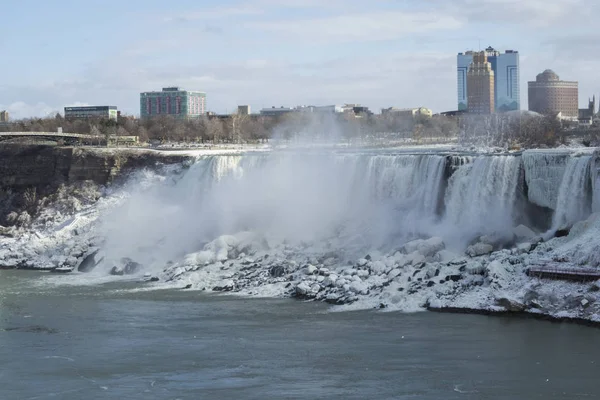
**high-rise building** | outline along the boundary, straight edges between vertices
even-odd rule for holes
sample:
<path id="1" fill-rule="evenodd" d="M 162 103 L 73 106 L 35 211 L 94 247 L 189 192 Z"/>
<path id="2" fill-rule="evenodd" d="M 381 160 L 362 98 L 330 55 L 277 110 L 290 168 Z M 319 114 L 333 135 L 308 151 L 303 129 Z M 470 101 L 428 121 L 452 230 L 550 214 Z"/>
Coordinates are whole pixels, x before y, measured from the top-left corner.
<path id="1" fill-rule="evenodd" d="M 86 119 L 93 118 L 108 119 L 117 120 L 118 111 L 116 106 L 80 106 L 76 107 L 64 107 L 64 117 L 67 119 Z"/>
<path id="2" fill-rule="evenodd" d="M 206 109 L 206 93 L 197 91 L 187 91 L 178 87 L 168 87 L 158 91 L 144 92 L 140 94 L 140 116 L 143 118 L 153 117 L 161 115 L 167 115 L 179 118 L 191 118 L 205 115 Z"/>
<path id="3" fill-rule="evenodd" d="M 528 96 L 529 110 L 543 114 L 553 115 L 560 115 L 564 119 L 577 120 L 579 112 L 578 107 L 578 82 L 574 81 L 561 81 L 559 77 L 554 71 L 548 69 L 536 76 L 536 81 L 532 81 L 528 82 Z"/>
<path id="4" fill-rule="evenodd" d="M 251 109 L 250 105 L 239 105 L 237 110 L 237 114 L 240 115 L 250 115 L 251 113 Z"/>
<path id="5" fill-rule="evenodd" d="M 467 72 L 467 109 L 469 113 L 478 114 L 490 114 L 495 112 L 495 75 L 490 62 L 488 61 L 486 52 L 482 51 L 473 54 L 473 58 Z"/>
<path id="6" fill-rule="evenodd" d="M 1 111 L 0 112 L 0 123 L 8 123 L 9 121 L 9 112 L 5 110 Z"/>
<path id="7" fill-rule="evenodd" d="M 502 53 L 489 46 L 485 51 L 488 60 L 494 72 L 494 82 L 495 80 L 494 94 L 495 112 L 502 112 L 516 110 L 520 109 L 519 61 L 519 52 L 512 50 L 507 50 Z M 458 110 L 467 110 L 468 106 L 468 101 L 467 90 L 468 86 L 467 79 L 467 72 L 474 55 L 478 52 L 468 51 L 457 55 Z"/>

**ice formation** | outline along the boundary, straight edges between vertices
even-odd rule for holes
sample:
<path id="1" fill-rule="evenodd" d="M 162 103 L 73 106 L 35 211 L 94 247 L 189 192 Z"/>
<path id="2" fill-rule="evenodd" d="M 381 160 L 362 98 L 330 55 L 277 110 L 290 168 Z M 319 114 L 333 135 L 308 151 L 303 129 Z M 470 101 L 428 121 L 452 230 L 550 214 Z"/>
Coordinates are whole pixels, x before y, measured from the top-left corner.
<path id="1" fill-rule="evenodd" d="M 187 169 L 158 173 L 140 172 L 121 188 L 106 194 L 98 203 L 27 232 L 0 240 L 0 266 L 50 268 L 79 265 L 83 259 L 94 260 L 92 273 L 48 278 L 61 282 L 106 279 L 110 273 L 131 273 L 153 277 L 155 287 L 188 287 L 192 289 L 266 296 L 293 296 L 330 302 L 344 309 L 379 307 L 411 311 L 432 307 L 463 307 L 493 309 L 518 309 L 553 314 L 564 311 L 595 320 L 597 296 L 592 292 L 557 300 L 553 293 L 581 291 L 583 285 L 551 282 L 542 284 L 524 274 L 528 266 L 540 262 L 599 266 L 595 238 L 600 229 L 600 219 L 591 214 L 596 195 L 595 153 L 559 151 L 530 151 L 519 154 L 455 154 L 442 150 L 430 152 L 372 151 L 283 151 L 268 153 L 203 155 Z M 569 236 L 541 242 L 539 226 L 525 227 L 528 203 L 554 210 L 553 230 L 573 228 Z"/>

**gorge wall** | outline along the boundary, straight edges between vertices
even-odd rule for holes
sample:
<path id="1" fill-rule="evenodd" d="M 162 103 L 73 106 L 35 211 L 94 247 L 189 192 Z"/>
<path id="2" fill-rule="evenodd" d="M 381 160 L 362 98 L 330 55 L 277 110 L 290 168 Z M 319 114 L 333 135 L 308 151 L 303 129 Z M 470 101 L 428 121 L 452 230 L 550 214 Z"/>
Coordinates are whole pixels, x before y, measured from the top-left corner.
<path id="1" fill-rule="evenodd" d="M 166 155 L 159 152 L 122 149 L 116 150 L 96 148 L 65 147 L 42 145 L 2 144 L 0 148 L 0 188 L 18 190 L 18 189 L 34 187 L 41 190 L 49 186 L 55 186 L 61 183 L 71 183 L 89 180 L 101 185 L 109 183 L 120 175 L 137 168 L 152 167 L 159 163 L 168 164 L 182 162 L 190 157 L 182 155 Z"/>

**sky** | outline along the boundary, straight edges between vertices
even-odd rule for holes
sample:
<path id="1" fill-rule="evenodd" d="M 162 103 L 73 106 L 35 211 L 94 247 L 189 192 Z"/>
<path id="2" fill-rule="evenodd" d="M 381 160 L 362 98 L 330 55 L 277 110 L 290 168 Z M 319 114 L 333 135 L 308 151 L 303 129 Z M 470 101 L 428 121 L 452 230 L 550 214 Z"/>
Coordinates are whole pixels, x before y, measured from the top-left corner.
<path id="1" fill-rule="evenodd" d="M 384 107 L 429 107 L 436 112 L 457 109 L 456 54 L 461 51 L 482 49 L 490 45 L 501 51 L 511 49 L 519 51 L 521 70 L 521 109 L 527 109 L 527 82 L 546 68 L 553 69 L 563 80 L 579 80 L 580 106 L 587 106 L 587 98 L 600 93 L 600 30 L 596 27 L 600 9 L 600 2 L 579 0 L 153 0 L 52 0 L 3 0 L 0 30 L 0 110 L 7 109 L 14 119 L 52 115 L 70 105 L 115 105 L 125 114 L 139 115 L 139 93 L 174 86 L 207 92 L 207 109 L 219 113 L 233 112 L 239 104 L 250 104 L 255 113 L 262 107 L 359 103 L 377 112 Z"/>

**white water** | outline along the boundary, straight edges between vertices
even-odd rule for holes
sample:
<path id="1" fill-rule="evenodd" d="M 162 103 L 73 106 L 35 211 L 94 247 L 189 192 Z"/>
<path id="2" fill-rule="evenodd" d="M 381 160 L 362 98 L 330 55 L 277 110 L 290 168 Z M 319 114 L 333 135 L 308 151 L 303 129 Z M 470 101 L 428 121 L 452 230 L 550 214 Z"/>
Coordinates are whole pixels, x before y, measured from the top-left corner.
<path id="1" fill-rule="evenodd" d="M 537 205 L 555 210 L 557 205 L 559 188 L 565 174 L 566 165 L 569 158 L 569 153 L 564 151 L 525 151 L 522 155 L 523 164 L 525 169 L 525 177 L 528 188 L 528 197 L 529 201 Z"/>
<path id="2" fill-rule="evenodd" d="M 375 249 L 388 250 L 416 237 L 442 236 L 449 245 L 459 250 L 477 235 L 490 234 L 508 234 L 515 223 L 515 203 L 519 181 L 521 160 L 515 156 L 486 156 L 457 158 L 453 163 L 456 171 L 447 183 L 444 178 L 448 156 L 427 154 L 330 154 L 285 153 L 260 155 L 223 155 L 202 157 L 181 178 L 146 189 L 134 189 L 127 203 L 103 218 L 98 230 L 106 239 L 107 265 L 123 257 L 129 257 L 143 264 L 160 266 L 201 248 L 203 244 L 221 235 L 244 231 L 251 231 L 265 236 L 270 243 L 286 242 L 337 247 L 351 254 Z"/>
<path id="3" fill-rule="evenodd" d="M 462 239 L 470 239 L 469 235 L 480 234 L 494 234 L 498 235 L 507 234 L 515 224 L 515 206 L 519 182 L 521 162 L 520 157 L 510 156 L 480 156 L 472 163 L 461 166 L 450 178 L 445 200 L 446 208 L 446 222 L 462 235 Z"/>
<path id="4" fill-rule="evenodd" d="M 590 167 L 592 156 L 569 157 L 563 178 L 559 188 L 556 209 L 553 218 L 552 229 L 555 230 L 569 228 L 576 222 L 583 220 L 591 213 L 591 192 Z"/>

